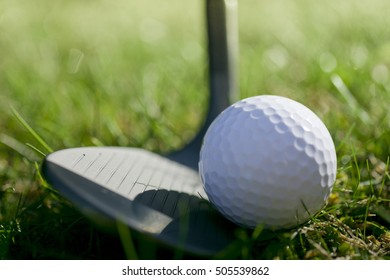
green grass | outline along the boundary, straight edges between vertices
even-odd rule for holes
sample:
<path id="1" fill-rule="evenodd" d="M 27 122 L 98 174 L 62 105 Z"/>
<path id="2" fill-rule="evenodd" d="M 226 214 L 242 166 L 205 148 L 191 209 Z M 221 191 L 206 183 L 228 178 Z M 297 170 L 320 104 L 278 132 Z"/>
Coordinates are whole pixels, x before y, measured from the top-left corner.
<path id="1" fill-rule="evenodd" d="M 1 0 L 0 6 L 0 259 L 110 259 L 132 257 L 150 258 L 163 257 L 145 241 L 139 245 L 131 243 L 131 234 L 121 227 L 121 239 L 97 230 L 66 201 L 46 184 L 39 173 L 39 163 L 50 150 L 86 145 L 138 146 L 157 152 L 164 152 L 180 146 L 194 135 L 204 113 L 207 93 L 207 69 L 202 1 L 154 1 L 119 1 Z M 390 22 L 386 0 L 339 1 L 333 0 L 322 2 L 305 0 L 287 1 L 261 1 L 249 0 L 239 2 L 240 52 L 240 98 L 267 93 L 286 96 L 305 104 L 321 117 L 331 133 L 337 149 L 338 163 L 337 181 L 327 207 L 307 223 L 293 230 L 271 233 L 260 230 L 237 232 L 237 241 L 217 258 L 302 259 L 390 259 L 390 182 L 389 167 L 390 145 L 390 116 L 388 112 L 390 101 Z M 133 245 L 148 249 L 141 255 L 135 255 Z"/>

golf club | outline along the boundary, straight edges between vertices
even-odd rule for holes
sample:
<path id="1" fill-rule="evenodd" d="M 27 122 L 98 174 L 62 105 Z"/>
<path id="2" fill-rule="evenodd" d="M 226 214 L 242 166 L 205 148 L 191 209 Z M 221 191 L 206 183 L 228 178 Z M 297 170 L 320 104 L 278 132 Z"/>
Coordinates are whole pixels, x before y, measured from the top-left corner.
<path id="1" fill-rule="evenodd" d="M 47 181 L 78 208 L 86 216 L 102 227 L 115 228 L 118 222 L 125 225 L 138 235 L 145 236 L 165 246 L 191 254 L 207 256 L 214 255 L 224 249 L 233 239 L 234 226 L 215 210 L 208 201 L 197 172 L 200 148 L 204 134 L 214 118 L 236 98 L 238 91 L 236 67 L 238 47 L 237 24 L 236 16 L 237 2 L 230 0 L 206 0 L 206 11 L 208 42 L 210 90 L 208 112 L 198 133 L 184 148 L 166 155 L 159 155 L 140 148 L 118 147 L 84 147 L 61 150 L 48 155 L 43 162 L 42 171 Z"/>

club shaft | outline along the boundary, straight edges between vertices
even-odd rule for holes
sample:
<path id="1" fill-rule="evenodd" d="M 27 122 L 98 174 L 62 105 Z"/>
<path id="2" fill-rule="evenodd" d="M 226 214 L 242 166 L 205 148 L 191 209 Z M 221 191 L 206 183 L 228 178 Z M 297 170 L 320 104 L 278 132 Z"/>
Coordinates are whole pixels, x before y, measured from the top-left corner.
<path id="1" fill-rule="evenodd" d="M 217 115 L 238 98 L 238 71 L 237 67 L 238 59 L 238 39 L 237 16 L 237 0 L 206 0 L 207 30 L 208 42 L 209 64 L 210 100 L 209 113 L 206 120 L 207 127 L 214 119 Z"/>

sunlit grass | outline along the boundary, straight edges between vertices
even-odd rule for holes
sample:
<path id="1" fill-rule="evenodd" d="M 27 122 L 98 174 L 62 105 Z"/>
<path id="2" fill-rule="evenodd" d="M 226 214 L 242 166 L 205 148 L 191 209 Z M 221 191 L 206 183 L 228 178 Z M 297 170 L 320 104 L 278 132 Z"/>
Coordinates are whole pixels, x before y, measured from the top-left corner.
<path id="1" fill-rule="evenodd" d="M 207 58 L 203 1 L 164 1 L 157 5 L 155 1 L 94 1 L 2 0 L 0 6 L 0 258 L 135 258 L 133 247 L 151 245 L 133 245 L 127 232 L 122 231 L 123 247 L 119 239 L 98 231 L 65 200 L 51 190 L 38 173 L 42 156 L 51 150 L 86 145 L 138 146 L 161 153 L 178 147 L 195 134 L 206 108 L 207 86 Z M 260 94 L 274 94 L 286 96 L 303 103 L 317 113 L 328 127 L 336 145 L 338 160 L 337 180 L 327 207 L 307 223 L 296 229 L 273 233 L 258 228 L 255 232 L 243 230 L 237 232 L 237 240 L 216 258 L 317 259 L 377 259 L 390 257 L 390 178 L 389 171 L 390 139 L 390 116 L 388 112 L 390 101 L 390 20 L 386 0 L 340 1 L 265 1 L 250 0 L 239 2 L 240 61 L 240 98 Z M 163 257 L 148 246 L 146 258 Z"/>

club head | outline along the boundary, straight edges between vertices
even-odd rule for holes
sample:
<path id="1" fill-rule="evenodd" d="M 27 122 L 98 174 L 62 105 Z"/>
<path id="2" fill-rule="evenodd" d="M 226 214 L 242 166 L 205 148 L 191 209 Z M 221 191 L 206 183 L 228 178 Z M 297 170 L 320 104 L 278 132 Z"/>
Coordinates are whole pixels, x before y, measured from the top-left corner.
<path id="1" fill-rule="evenodd" d="M 66 197 L 76 205 L 78 209 L 99 225 L 108 228 L 115 230 L 115 221 L 119 221 L 139 233 L 147 235 L 159 242 L 184 251 L 199 255 L 214 255 L 225 248 L 233 239 L 234 226 L 213 209 L 208 201 L 197 172 L 185 166 L 172 161 L 159 155 L 137 148 L 101 147 L 88 147 L 67 149 L 55 152 L 46 157 L 42 168 L 43 174 L 50 184 L 54 186 Z"/>

